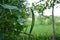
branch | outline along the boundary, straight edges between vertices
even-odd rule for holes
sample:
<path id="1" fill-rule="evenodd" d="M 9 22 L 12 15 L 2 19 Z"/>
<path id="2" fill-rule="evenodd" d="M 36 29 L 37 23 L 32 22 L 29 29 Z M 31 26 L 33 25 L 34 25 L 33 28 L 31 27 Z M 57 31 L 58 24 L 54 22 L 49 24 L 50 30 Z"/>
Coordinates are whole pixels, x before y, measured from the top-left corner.
<path id="1" fill-rule="evenodd" d="M 33 36 L 34 35 L 29 34 L 25 32 L 19 32 L 22 34 Z"/>
<path id="2" fill-rule="evenodd" d="M 52 9 L 52 33 L 53 39 L 51 40 L 55 40 L 55 36 L 54 25 L 54 4 L 55 0 L 53 0 Z"/>

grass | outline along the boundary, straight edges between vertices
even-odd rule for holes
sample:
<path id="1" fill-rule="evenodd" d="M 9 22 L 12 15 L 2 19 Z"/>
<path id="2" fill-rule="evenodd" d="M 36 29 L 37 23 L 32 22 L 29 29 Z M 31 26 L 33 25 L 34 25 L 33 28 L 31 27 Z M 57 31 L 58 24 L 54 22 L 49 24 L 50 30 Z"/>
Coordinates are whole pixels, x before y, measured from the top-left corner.
<path id="1" fill-rule="evenodd" d="M 34 26 L 33 30 L 31 34 L 34 35 L 34 39 L 31 40 L 52 40 L 52 25 L 41 24 L 38 22 L 36 22 Z M 55 25 L 55 34 L 56 40 L 60 40 L 60 25 Z M 29 33 L 30 27 L 31 23 L 30 25 L 31 22 L 29 22 L 28 25 L 29 25 L 26 32 Z"/>

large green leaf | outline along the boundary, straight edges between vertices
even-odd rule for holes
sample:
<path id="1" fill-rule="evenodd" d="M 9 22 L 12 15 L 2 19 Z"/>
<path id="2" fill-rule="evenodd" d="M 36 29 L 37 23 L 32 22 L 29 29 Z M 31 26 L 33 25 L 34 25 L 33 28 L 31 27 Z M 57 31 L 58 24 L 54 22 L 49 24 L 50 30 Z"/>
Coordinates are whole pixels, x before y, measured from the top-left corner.
<path id="1" fill-rule="evenodd" d="M 1 5 L 3 4 L 0 4 L 3 8 L 7 9 L 18 10 L 19 10 L 17 6 L 13 6 L 5 4 Z"/>

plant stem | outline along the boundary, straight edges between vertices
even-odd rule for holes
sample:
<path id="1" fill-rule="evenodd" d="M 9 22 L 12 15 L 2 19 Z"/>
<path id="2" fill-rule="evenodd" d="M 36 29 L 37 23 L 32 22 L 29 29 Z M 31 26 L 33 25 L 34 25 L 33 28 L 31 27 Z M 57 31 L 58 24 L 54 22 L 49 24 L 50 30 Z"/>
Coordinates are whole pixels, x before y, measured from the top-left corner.
<path id="1" fill-rule="evenodd" d="M 52 9 L 52 35 L 53 39 L 51 40 L 55 40 L 55 35 L 54 24 L 54 0 L 52 6 L 53 6 Z"/>

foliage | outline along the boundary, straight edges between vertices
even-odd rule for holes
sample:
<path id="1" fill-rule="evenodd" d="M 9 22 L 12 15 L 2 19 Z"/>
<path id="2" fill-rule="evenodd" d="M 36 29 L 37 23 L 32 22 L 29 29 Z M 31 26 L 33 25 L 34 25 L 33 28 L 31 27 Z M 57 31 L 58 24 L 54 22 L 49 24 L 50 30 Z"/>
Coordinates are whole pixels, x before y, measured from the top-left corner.
<path id="1" fill-rule="evenodd" d="M 26 11 L 26 7 L 24 6 L 27 6 L 22 3 L 26 0 L 0 0 L 0 33 L 2 33 L 2 37 L 3 35 L 2 40 L 4 39 L 5 40 L 19 40 L 20 34 L 20 33 L 26 26 L 25 22 L 26 22 L 27 15 Z"/>
<path id="2" fill-rule="evenodd" d="M 41 16 L 45 17 L 44 14 L 44 10 L 49 9 L 53 7 L 53 1 L 54 1 L 54 7 L 57 3 L 58 5 L 60 2 L 59 0 L 41 0 L 39 2 L 33 3 L 32 4 L 32 8 L 33 6 L 35 11 L 36 9 L 40 15 Z M 59 1 L 59 2 L 58 3 L 58 1 Z"/>
<path id="3" fill-rule="evenodd" d="M 22 30 L 24 30 L 25 27 L 26 27 L 26 23 L 25 23 L 28 16 L 29 16 L 29 13 L 31 13 L 31 11 L 34 11 L 37 10 L 40 15 L 41 19 L 38 21 L 38 24 L 39 22 L 42 22 L 38 25 L 35 24 L 36 27 L 38 28 L 38 30 L 42 29 L 41 32 L 43 32 L 43 33 L 39 33 L 39 37 L 37 38 L 37 34 L 36 37 L 35 37 L 36 39 L 39 40 L 39 38 L 42 38 L 42 40 L 49 40 L 46 37 L 43 39 L 43 37 L 42 36 L 46 36 L 44 33 L 46 32 L 46 34 L 48 33 L 46 31 L 49 30 L 49 34 L 51 32 L 51 29 L 50 28 L 51 26 L 50 25 L 51 24 L 51 21 L 52 19 L 51 16 L 49 17 L 48 16 L 44 16 L 43 12 L 45 9 L 50 9 L 53 5 L 52 5 L 53 2 L 52 2 L 53 0 L 46 0 L 46 1 L 45 0 L 41 0 L 38 3 L 34 3 L 32 4 L 32 8 L 33 10 L 31 10 L 28 7 L 26 12 L 26 5 L 24 3 L 26 0 L 0 0 L 0 40 L 20 40 L 21 37 L 22 37 L 21 34 L 20 34 Z M 34 24 L 33 22 L 34 22 L 35 19 L 34 19 L 34 15 L 32 15 L 32 19 L 34 20 L 32 21 L 32 28 Z M 60 1 L 59 0 L 54 0 L 54 2 L 56 4 L 60 3 Z M 46 25 L 43 25 L 47 23 L 47 26 L 49 25 L 49 27 L 45 27 Z M 60 24 L 59 22 L 56 22 L 57 24 L 56 25 L 59 25 Z M 38 31 L 34 28 L 35 30 L 33 30 L 34 31 L 36 30 L 36 34 Z M 44 4 L 42 4 L 43 1 L 45 1 L 45 3 Z M 47 22 L 45 23 L 45 20 L 47 20 Z M 28 25 L 30 22 L 27 23 Z M 42 28 L 39 28 L 41 26 Z M 51 35 L 50 35 L 50 38 L 51 38 Z M 49 36 L 48 34 L 47 37 Z M 42 24 L 43 26 L 41 26 Z M 58 33 L 57 31 L 56 33 Z M 46 30 L 44 31 L 44 30 Z M 58 30 L 58 31 L 60 31 Z M 33 34 L 33 32 L 32 33 Z M 35 32 L 34 33 L 35 34 Z M 56 34 L 56 35 L 58 35 Z M 28 13 L 28 14 L 27 13 Z M 39 26 L 39 27 L 38 27 Z M 46 29 L 45 29 L 46 28 Z M 40 32 L 40 31 L 39 31 Z M 44 34 L 44 35 L 43 34 Z M 41 36 L 42 35 L 42 36 Z M 40 37 L 41 36 L 41 37 Z M 51 40 L 51 39 L 50 39 Z"/>

